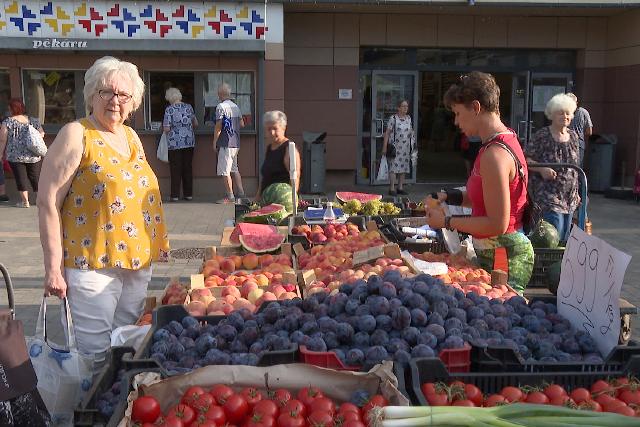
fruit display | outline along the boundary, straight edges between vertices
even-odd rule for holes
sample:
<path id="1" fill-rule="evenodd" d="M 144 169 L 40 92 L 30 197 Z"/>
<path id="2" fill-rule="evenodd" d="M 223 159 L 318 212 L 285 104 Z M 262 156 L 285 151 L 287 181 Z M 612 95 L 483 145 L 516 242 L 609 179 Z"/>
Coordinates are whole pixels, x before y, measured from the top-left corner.
<path id="1" fill-rule="evenodd" d="M 256 235 L 240 235 L 239 240 L 242 246 L 247 252 L 258 253 L 265 253 L 277 251 L 284 242 L 286 236 L 276 232 L 275 233 Z"/>
<path id="2" fill-rule="evenodd" d="M 385 407 L 389 402 L 381 395 L 368 396 L 366 392 L 355 392 L 352 400 L 362 404 L 359 406 L 350 402 L 338 402 L 328 397 L 317 387 L 309 385 L 297 391 L 280 388 L 274 390 L 253 387 L 233 388 L 225 384 L 215 384 L 210 387 L 191 386 L 184 393 L 179 400 L 162 414 L 160 404 L 153 396 L 139 396 L 132 403 L 131 420 L 139 425 L 187 426 L 202 427 L 232 426 L 261 427 L 275 426 L 280 427 L 332 427 L 336 426 L 353 427 L 364 427 L 371 411 L 377 407 Z M 366 397 L 366 402 L 362 402 L 362 397 Z"/>
<path id="3" fill-rule="evenodd" d="M 389 202 L 383 202 L 379 200 L 371 200 L 363 203 L 360 201 L 355 199 L 342 203 L 341 208 L 348 215 L 367 215 L 371 216 L 378 215 L 396 215 L 402 212 L 400 208 Z"/>
<path id="4" fill-rule="evenodd" d="M 557 248 L 559 243 L 559 235 L 556 228 L 551 224 L 544 220 L 542 220 L 538 225 L 528 236 L 534 248 Z"/>
<path id="5" fill-rule="evenodd" d="M 434 254 L 430 252 L 425 252 L 421 254 L 414 252 L 411 254 L 414 258 L 429 262 L 445 262 L 448 266 L 448 271 L 446 274 L 435 276 L 445 283 L 463 291 L 465 293 L 474 292 L 480 295 L 486 295 L 488 298 L 507 299 L 518 294 L 504 285 L 492 285 L 492 279 L 490 273 L 483 269 L 476 266 L 465 258 L 452 256 L 449 254 Z"/>
<path id="6" fill-rule="evenodd" d="M 231 234 L 229 239 L 232 244 L 240 246 L 240 241 L 239 239 L 240 235 L 261 235 L 277 233 L 278 231 L 277 227 L 272 225 L 261 224 L 247 223 L 239 222 L 234 228 Z"/>
<path id="7" fill-rule="evenodd" d="M 358 236 L 360 233 L 358 226 L 352 223 L 348 222 L 344 224 L 312 225 L 312 226 L 305 224 L 293 227 L 291 231 L 292 235 L 304 235 L 313 244 L 320 244 L 329 243 L 335 241 L 343 240 L 348 236 Z"/>
<path id="8" fill-rule="evenodd" d="M 276 223 L 288 216 L 288 212 L 285 206 L 278 204 L 273 203 L 258 209 L 252 211 L 246 214 L 242 218 L 242 222 L 266 224 L 272 222 Z"/>
<path id="9" fill-rule="evenodd" d="M 272 204 L 276 204 L 284 206 L 288 213 L 293 213 L 292 188 L 289 183 L 274 183 L 265 188 L 261 195 L 263 203 L 266 205 Z"/>
<path id="10" fill-rule="evenodd" d="M 371 201 L 378 201 L 382 199 L 382 195 L 378 194 L 373 194 L 353 192 L 336 192 L 336 199 L 342 202 L 348 202 L 353 200 L 357 200 L 361 203 L 365 203 Z"/>
<path id="11" fill-rule="evenodd" d="M 561 384 L 546 383 L 540 386 L 525 386 L 511 385 L 503 387 L 498 393 L 492 394 L 485 393 L 474 384 L 455 381 L 448 384 L 441 382 L 434 383 L 430 382 L 421 385 L 421 390 L 427 402 L 432 406 L 465 406 L 488 407 L 518 403 L 560 406 L 573 409 L 617 413 L 622 415 L 640 417 L 640 381 L 636 378 L 623 377 L 607 380 L 597 380 L 589 388 L 577 387 L 567 391 Z"/>

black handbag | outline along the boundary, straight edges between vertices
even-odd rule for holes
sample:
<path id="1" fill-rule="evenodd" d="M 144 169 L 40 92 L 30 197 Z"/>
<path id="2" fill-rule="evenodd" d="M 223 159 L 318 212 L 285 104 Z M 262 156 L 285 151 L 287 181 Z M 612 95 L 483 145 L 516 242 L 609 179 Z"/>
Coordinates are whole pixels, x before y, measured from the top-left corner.
<path id="1" fill-rule="evenodd" d="M 392 159 L 396 157 L 396 148 L 394 144 L 395 142 L 395 133 L 396 121 L 395 116 L 394 114 L 393 121 L 393 125 L 392 129 L 393 135 L 393 139 L 388 140 L 387 145 L 387 149 L 386 156 L 388 159 Z"/>

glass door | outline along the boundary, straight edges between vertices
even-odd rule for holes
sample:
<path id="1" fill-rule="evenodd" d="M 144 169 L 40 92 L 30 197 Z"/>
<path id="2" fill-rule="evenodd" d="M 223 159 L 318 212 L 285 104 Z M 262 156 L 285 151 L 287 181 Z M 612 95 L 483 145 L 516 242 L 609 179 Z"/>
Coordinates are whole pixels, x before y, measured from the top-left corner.
<path id="1" fill-rule="evenodd" d="M 513 74 L 512 79 L 511 121 L 511 127 L 516 131 L 521 145 L 524 147 L 529 138 L 529 72 L 519 72 Z"/>
<path id="2" fill-rule="evenodd" d="M 415 133 L 418 135 L 418 71 L 373 71 L 371 87 L 371 112 L 370 145 L 370 184 L 387 184 L 387 180 L 377 181 L 377 173 L 380 164 L 384 135 L 389 118 L 397 112 L 398 104 L 405 99 L 409 105 L 408 113 L 411 117 Z M 413 165 L 411 175 L 406 177 L 406 182 L 415 182 L 416 174 L 416 165 Z"/>
<path id="3" fill-rule="evenodd" d="M 530 79 L 530 102 L 529 125 L 527 142 L 536 131 L 550 123 L 544 113 L 547 102 L 555 95 L 559 93 L 566 93 L 571 91 L 573 86 L 572 73 L 540 73 L 532 72 Z"/>

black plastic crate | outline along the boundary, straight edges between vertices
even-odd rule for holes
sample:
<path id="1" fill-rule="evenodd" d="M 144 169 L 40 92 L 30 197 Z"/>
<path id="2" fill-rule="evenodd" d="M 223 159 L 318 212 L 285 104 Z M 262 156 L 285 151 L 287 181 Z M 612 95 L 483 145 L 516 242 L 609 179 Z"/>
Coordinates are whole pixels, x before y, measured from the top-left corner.
<path id="1" fill-rule="evenodd" d="M 161 371 L 163 375 L 170 376 L 170 373 L 156 361 L 150 358 L 150 350 L 153 344 L 153 334 L 159 329 L 175 320 L 179 322 L 185 317 L 189 316 L 189 314 L 183 305 L 166 305 L 155 308 L 152 314 L 152 326 L 149 332 L 145 337 L 139 349 L 135 354 L 133 360 L 145 360 L 155 364 Z M 298 359 L 298 348 L 296 343 L 290 350 L 286 350 L 265 352 L 260 358 L 258 362 L 258 366 L 270 366 L 278 364 L 296 363 Z M 215 325 L 227 316 L 196 316 L 195 318 L 202 324 L 210 324 Z"/>
<path id="2" fill-rule="evenodd" d="M 135 350 L 131 347 L 112 347 L 107 357 L 107 362 L 96 377 L 92 387 L 78 407 L 74 411 L 74 426 L 116 426 L 122 417 L 127 406 L 127 399 L 130 383 L 130 379 L 138 373 L 157 369 L 156 361 L 143 360 L 135 361 L 131 359 Z M 112 416 L 108 419 L 100 413 L 97 407 L 97 402 L 103 394 L 111 389 L 118 379 L 120 374 L 120 393 Z"/>
<path id="3" fill-rule="evenodd" d="M 313 207 L 319 207 L 326 206 L 326 204 L 329 200 L 328 197 L 324 196 L 316 195 L 299 195 L 299 200 L 304 201 L 310 206 Z"/>
<path id="4" fill-rule="evenodd" d="M 597 380 L 632 375 L 637 376 L 640 372 L 640 356 L 633 356 L 625 366 L 613 371 L 603 372 L 578 372 L 570 371 L 548 372 L 515 372 L 493 373 L 449 373 L 443 363 L 438 358 L 424 358 L 412 359 L 409 364 L 411 382 L 409 387 L 416 399 L 416 403 L 425 406 L 429 406 L 421 389 L 421 384 L 429 382 L 441 382 L 448 383 L 456 380 L 476 385 L 485 395 L 497 393 L 505 386 L 540 386 L 546 383 L 555 383 L 561 385 L 569 392 L 575 388 L 582 387 L 587 388 Z"/>
<path id="5" fill-rule="evenodd" d="M 234 217 L 236 222 L 238 222 L 242 217 L 243 216 L 251 211 L 250 205 L 245 203 L 234 204 Z"/>
<path id="6" fill-rule="evenodd" d="M 564 248 L 548 249 L 538 248 L 534 248 L 534 265 L 532 275 L 528 285 L 528 287 L 547 287 L 547 282 L 546 273 L 550 266 L 559 261 L 561 261 L 564 253 Z"/>
<path id="7" fill-rule="evenodd" d="M 581 361 L 571 362 L 526 362 L 513 348 L 506 346 L 496 346 L 480 347 L 473 345 L 471 358 L 472 362 L 472 372 L 494 373 L 507 372 L 512 373 L 519 372 L 542 373 L 565 372 L 581 372 L 604 373 L 621 371 L 632 358 L 640 358 L 640 346 L 633 342 L 628 345 L 617 345 L 604 360 L 604 363 L 592 364 Z"/>

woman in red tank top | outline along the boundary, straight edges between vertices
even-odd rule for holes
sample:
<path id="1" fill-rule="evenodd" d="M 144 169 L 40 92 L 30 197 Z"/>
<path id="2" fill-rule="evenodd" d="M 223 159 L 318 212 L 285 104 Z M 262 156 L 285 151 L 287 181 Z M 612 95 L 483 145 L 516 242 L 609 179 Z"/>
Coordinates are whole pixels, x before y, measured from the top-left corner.
<path id="1" fill-rule="evenodd" d="M 456 125 L 467 135 L 478 135 L 483 141 L 464 191 L 454 190 L 438 193 L 438 199 L 452 205 L 460 205 L 472 208 L 472 216 L 445 216 L 441 209 L 427 209 L 427 221 L 431 227 L 456 229 L 472 235 L 474 248 L 481 266 L 488 271 L 503 270 L 508 274 L 508 282 L 518 292 L 523 292 L 530 279 L 533 266 L 534 254 L 530 241 L 522 232 L 522 219 L 526 204 L 528 171 L 525 158 L 515 133 L 502 123 L 499 112 L 500 90 L 492 75 L 478 72 L 462 76 L 459 83 L 451 86 L 444 96 L 445 105 L 454 112 Z"/>

